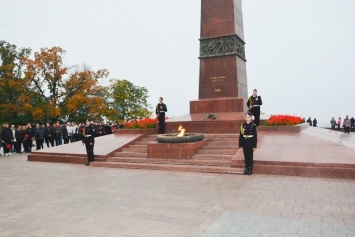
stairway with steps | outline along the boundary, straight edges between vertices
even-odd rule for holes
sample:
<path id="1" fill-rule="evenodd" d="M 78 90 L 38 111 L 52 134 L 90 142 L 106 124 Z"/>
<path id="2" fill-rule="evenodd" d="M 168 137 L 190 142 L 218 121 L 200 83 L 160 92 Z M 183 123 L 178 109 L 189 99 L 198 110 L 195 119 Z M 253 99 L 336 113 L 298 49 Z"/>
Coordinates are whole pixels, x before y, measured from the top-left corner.
<path id="1" fill-rule="evenodd" d="M 89 165 L 96 167 L 126 168 L 133 169 L 142 169 L 157 170 L 172 171 L 193 172 L 214 173 L 218 173 L 241 174 L 244 170 L 240 168 L 231 168 L 231 160 L 237 151 L 238 140 L 239 136 L 238 134 L 205 134 L 205 138 L 209 142 L 193 156 L 193 159 L 173 159 L 151 158 L 147 158 L 147 144 L 156 142 L 157 135 L 148 135 L 147 137 L 135 142 L 135 144 L 122 149 L 121 151 L 115 153 L 113 157 L 108 157 L 105 161 L 93 162 Z"/>

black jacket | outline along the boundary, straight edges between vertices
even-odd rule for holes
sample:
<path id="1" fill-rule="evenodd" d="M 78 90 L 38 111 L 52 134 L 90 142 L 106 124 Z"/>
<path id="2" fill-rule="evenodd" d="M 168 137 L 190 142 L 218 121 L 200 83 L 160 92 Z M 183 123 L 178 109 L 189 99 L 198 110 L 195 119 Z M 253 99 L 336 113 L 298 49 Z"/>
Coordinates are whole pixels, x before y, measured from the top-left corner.
<path id="1" fill-rule="evenodd" d="M 248 99 L 247 103 L 248 109 L 252 104 L 252 106 L 256 105 L 260 105 L 258 106 L 262 105 L 262 101 L 260 96 L 254 97 L 255 96 L 250 96 Z"/>
<path id="2" fill-rule="evenodd" d="M 83 143 L 93 143 L 95 138 L 96 131 L 95 126 L 91 125 L 87 126 L 86 125 L 83 129 Z"/>
<path id="3" fill-rule="evenodd" d="M 257 136 L 256 125 L 251 122 L 249 124 L 245 122 L 241 125 L 240 131 L 239 142 L 239 147 L 251 146 L 255 148 L 257 147 Z"/>
<path id="4" fill-rule="evenodd" d="M 11 128 L 3 128 L 1 134 L 1 139 L 4 141 L 8 142 L 14 140 L 13 134 Z"/>
<path id="5" fill-rule="evenodd" d="M 166 104 L 162 103 L 158 103 L 156 107 L 156 112 L 157 116 L 160 112 L 167 112 L 167 108 Z"/>

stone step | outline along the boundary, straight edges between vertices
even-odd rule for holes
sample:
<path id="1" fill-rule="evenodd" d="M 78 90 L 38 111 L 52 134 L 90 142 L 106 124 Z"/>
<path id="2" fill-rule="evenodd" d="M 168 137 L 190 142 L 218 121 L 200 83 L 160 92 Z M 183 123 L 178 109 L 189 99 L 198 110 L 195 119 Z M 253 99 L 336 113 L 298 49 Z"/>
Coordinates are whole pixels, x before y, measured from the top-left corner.
<path id="1" fill-rule="evenodd" d="M 210 159 L 221 160 L 225 160 L 230 161 L 233 157 L 233 155 L 219 155 L 203 154 L 198 154 L 198 153 L 193 156 L 193 159 Z"/>
<path id="2" fill-rule="evenodd" d="M 159 134 L 155 134 L 151 135 L 148 135 L 147 138 L 150 139 L 154 139 L 155 140 L 158 135 Z"/>
<path id="3" fill-rule="evenodd" d="M 204 137 L 209 139 L 213 138 L 211 139 L 216 138 L 239 138 L 239 134 L 231 133 L 233 134 L 204 134 Z"/>
<path id="4" fill-rule="evenodd" d="M 156 142 L 156 138 L 152 139 L 154 138 L 143 138 L 139 141 L 150 142 Z"/>
<path id="5" fill-rule="evenodd" d="M 147 153 L 143 153 L 131 152 L 115 152 L 114 155 L 116 157 L 130 157 L 145 158 L 147 157 Z"/>
<path id="6" fill-rule="evenodd" d="M 200 149 L 202 150 L 198 150 L 197 154 L 201 154 L 216 155 L 235 155 L 237 151 L 237 149 L 231 150 L 223 150 L 225 149 L 221 150 L 222 149 L 218 150 L 210 150 Z"/>
<path id="7" fill-rule="evenodd" d="M 210 166 L 231 167 L 231 163 L 229 159 L 229 161 L 218 160 L 198 159 L 166 159 L 148 158 L 144 158 L 124 157 L 110 157 L 105 160 L 108 162 L 118 162 L 137 163 L 158 164 L 182 165 L 189 165 Z"/>
<path id="8" fill-rule="evenodd" d="M 207 143 L 207 146 L 237 146 L 239 145 L 239 141 L 211 141 Z"/>
<path id="9" fill-rule="evenodd" d="M 144 148 L 148 147 L 145 145 L 136 144 L 132 145 L 129 145 L 128 148 Z"/>
<path id="10" fill-rule="evenodd" d="M 203 149 L 204 150 L 238 150 L 238 147 L 236 146 L 214 146 L 206 145 L 208 146 L 204 146 Z"/>
<path id="11" fill-rule="evenodd" d="M 135 145 L 145 145 L 153 143 L 156 143 L 156 141 L 137 141 L 136 140 Z"/>
<path id="12" fill-rule="evenodd" d="M 146 147 L 131 148 L 132 147 L 127 148 L 123 148 L 122 151 L 122 152 L 126 152 L 141 153 L 147 153 L 147 147 L 145 146 Z"/>
<path id="13" fill-rule="evenodd" d="M 211 173 L 228 174 L 242 174 L 244 169 L 239 168 L 221 167 L 207 166 L 185 165 L 178 165 L 156 164 L 136 163 L 116 162 L 91 162 L 89 166 L 98 167 L 117 168 L 138 169 L 155 170 L 168 171 L 191 172 Z"/>

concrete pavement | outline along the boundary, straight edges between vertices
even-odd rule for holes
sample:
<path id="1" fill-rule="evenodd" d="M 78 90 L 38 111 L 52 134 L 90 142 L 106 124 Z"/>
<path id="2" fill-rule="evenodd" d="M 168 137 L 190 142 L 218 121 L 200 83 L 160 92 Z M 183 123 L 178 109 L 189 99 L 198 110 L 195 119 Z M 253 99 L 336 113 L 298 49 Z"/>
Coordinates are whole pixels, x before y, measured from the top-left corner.
<path id="1" fill-rule="evenodd" d="M 189 236 L 196 237 L 235 236 L 288 236 L 333 236 L 355 237 L 355 180 L 349 180 L 263 175 L 246 176 L 137 170 L 114 169 L 89 167 L 81 165 L 35 162 L 28 162 L 25 154 L 8 157 L 0 156 L 0 236 L 153 236 Z"/>

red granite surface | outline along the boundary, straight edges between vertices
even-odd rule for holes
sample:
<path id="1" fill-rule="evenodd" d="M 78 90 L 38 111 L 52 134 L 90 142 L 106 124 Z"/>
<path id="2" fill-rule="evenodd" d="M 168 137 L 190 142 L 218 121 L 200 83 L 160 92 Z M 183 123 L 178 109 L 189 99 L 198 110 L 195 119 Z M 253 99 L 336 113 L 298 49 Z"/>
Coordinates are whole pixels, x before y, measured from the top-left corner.
<path id="1" fill-rule="evenodd" d="M 309 134 L 305 132 L 274 132 L 262 131 L 258 132 L 258 147 L 254 153 L 254 173 L 314 177 L 325 177 L 338 178 L 355 179 L 355 149 L 351 147 L 346 146 L 339 141 L 330 141 L 325 138 L 313 136 L 309 130 L 314 128 L 305 129 Z M 234 157 L 232 161 L 232 167 L 243 167 L 244 160 L 241 148 Z"/>
<path id="2" fill-rule="evenodd" d="M 41 150 L 35 151 L 28 155 L 28 161 L 56 162 L 59 163 L 70 163 L 83 164 L 86 162 L 87 158 L 85 145 L 80 142 L 69 143 L 64 145 L 47 148 Z M 132 144 L 144 135 L 136 133 L 132 134 L 108 135 L 104 136 L 95 138 L 95 142 L 94 149 L 95 160 L 104 160 L 108 157 L 113 155 L 115 151 L 119 151 L 123 147 Z"/>
<path id="3" fill-rule="evenodd" d="M 205 140 L 202 141 L 189 143 L 156 143 L 148 144 L 147 147 L 147 158 L 158 158 L 179 159 L 192 159 L 193 155 L 195 155 L 199 149 L 201 149 L 208 142 Z"/>

